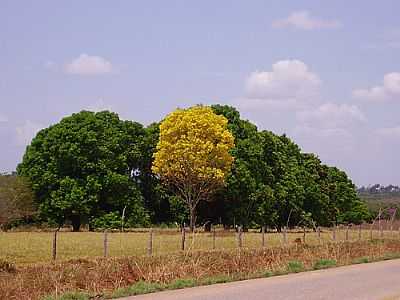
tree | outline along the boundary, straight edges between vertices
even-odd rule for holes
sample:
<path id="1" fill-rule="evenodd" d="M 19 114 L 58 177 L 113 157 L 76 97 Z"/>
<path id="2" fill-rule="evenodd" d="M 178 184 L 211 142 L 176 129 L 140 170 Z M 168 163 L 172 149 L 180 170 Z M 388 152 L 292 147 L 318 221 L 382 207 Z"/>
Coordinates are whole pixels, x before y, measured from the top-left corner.
<path id="1" fill-rule="evenodd" d="M 208 201 L 216 190 L 224 185 L 225 179 L 231 168 L 233 158 L 230 152 L 234 145 L 234 139 L 227 127 L 228 120 L 224 117 L 216 115 L 210 107 L 199 106 L 186 109 L 178 109 L 167 116 L 160 124 L 160 136 L 152 167 L 154 173 L 160 176 L 161 180 L 174 190 L 182 199 L 188 207 L 190 218 L 190 227 L 193 231 L 196 218 L 196 208 L 200 200 Z"/>
<path id="2" fill-rule="evenodd" d="M 255 125 L 246 120 L 242 120 L 238 111 L 232 107 L 220 105 L 212 105 L 214 112 L 225 116 L 228 120 L 228 126 L 235 138 L 235 148 L 231 151 L 235 159 L 225 189 L 218 194 L 217 202 L 221 202 L 219 214 L 223 216 L 226 225 L 235 224 L 240 224 L 245 227 L 266 225 L 275 227 L 279 230 L 285 225 L 294 226 L 308 224 L 328 226 L 340 222 L 358 222 L 369 218 L 365 204 L 359 200 L 355 192 L 355 187 L 343 172 L 325 165 L 313 154 L 302 153 L 300 148 L 285 135 L 279 136 L 269 131 L 258 131 Z"/>
<path id="3" fill-rule="evenodd" d="M 25 176 L 31 181 L 33 190 L 37 198 L 41 215 L 49 220 L 61 225 L 67 220 L 71 220 L 74 231 L 78 231 L 83 220 L 95 217 L 99 217 L 110 212 L 117 212 L 120 216 L 123 210 L 138 223 L 147 222 L 148 217 L 143 205 L 143 200 L 137 181 L 138 174 L 141 164 L 144 130 L 142 126 L 138 123 L 120 120 L 117 114 L 106 111 L 96 113 L 83 111 L 65 118 L 56 124 L 40 131 L 27 148 L 22 162 L 18 167 L 18 174 Z"/>
<path id="4" fill-rule="evenodd" d="M 231 153 L 235 157 L 230 174 L 226 180 L 226 186 L 217 195 L 216 201 L 220 202 L 219 209 L 219 213 L 224 224 L 228 226 L 230 225 L 241 224 L 245 229 L 249 227 L 251 221 L 253 220 L 257 205 L 255 201 L 260 198 L 252 196 L 257 190 L 257 186 L 259 181 L 259 177 L 256 170 L 262 170 L 265 165 L 260 156 L 260 148 L 259 139 L 256 126 L 248 121 L 240 119 L 240 113 L 233 107 L 225 105 L 213 105 L 212 108 L 216 114 L 224 116 L 228 121 L 228 128 L 232 133 L 235 139 L 235 146 Z"/>
<path id="5" fill-rule="evenodd" d="M 4 228 L 10 224 L 11 222 L 26 218 L 30 218 L 36 214 L 36 209 L 34 200 L 34 196 L 30 188 L 29 184 L 25 178 L 14 176 L 16 175 L 0 175 L 0 228 Z"/>

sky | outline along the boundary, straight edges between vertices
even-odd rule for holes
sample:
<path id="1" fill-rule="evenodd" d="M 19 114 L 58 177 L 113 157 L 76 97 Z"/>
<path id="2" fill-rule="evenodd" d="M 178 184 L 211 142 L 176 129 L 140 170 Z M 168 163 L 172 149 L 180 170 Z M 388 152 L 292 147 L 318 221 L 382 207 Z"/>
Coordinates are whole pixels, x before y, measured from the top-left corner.
<path id="1" fill-rule="evenodd" d="M 0 172 L 13 171 L 21 160 L 26 147 L 39 130 L 60 121 L 64 117 L 82 110 L 100 111 L 106 109 L 117 112 L 121 118 L 137 121 L 146 125 L 159 120 L 174 109 L 199 104 L 228 104 L 236 107 L 244 118 L 256 124 L 260 130 L 270 130 L 278 134 L 287 134 L 306 152 L 315 152 L 323 162 L 344 169 L 357 185 L 380 184 L 400 184 L 400 29 L 400 0 L 369 1 L 365 0 L 307 1 L 207 0 L 197 1 L 102 1 L 0 0 Z"/>

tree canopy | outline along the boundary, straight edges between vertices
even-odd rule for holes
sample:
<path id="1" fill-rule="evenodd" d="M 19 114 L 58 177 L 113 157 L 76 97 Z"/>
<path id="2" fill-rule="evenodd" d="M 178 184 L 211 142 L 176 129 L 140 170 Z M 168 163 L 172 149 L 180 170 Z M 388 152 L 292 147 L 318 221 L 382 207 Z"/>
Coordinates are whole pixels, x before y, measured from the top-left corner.
<path id="1" fill-rule="evenodd" d="M 41 219 L 60 225 L 70 221 L 76 231 L 82 223 L 88 224 L 93 228 L 100 227 L 145 226 L 150 224 L 196 222 L 200 224 L 211 223 L 221 223 L 228 227 L 242 224 L 246 228 L 264 226 L 280 229 L 284 226 L 327 226 L 340 223 L 359 223 L 370 218 L 366 205 L 358 197 L 355 186 L 345 173 L 337 168 L 323 164 L 315 154 L 302 152 L 299 146 L 285 135 L 277 135 L 270 131 L 260 130 L 251 122 L 241 119 L 240 114 L 235 108 L 224 105 L 214 105 L 179 109 L 171 113 L 161 123 L 153 123 L 146 127 L 136 122 L 120 120 L 117 114 L 107 111 L 96 113 L 85 111 L 66 117 L 58 123 L 40 131 L 30 144 L 17 171 L 19 176 L 24 177 L 30 182 Z"/>
<path id="2" fill-rule="evenodd" d="M 56 124 L 39 132 L 28 147 L 21 163 L 18 168 L 18 174 L 29 178 L 38 201 L 41 214 L 48 219 L 61 225 L 67 220 L 71 220 L 74 230 L 78 230 L 82 221 L 97 217 L 101 217 L 110 212 L 117 211 L 121 214 L 124 208 L 129 212 L 133 223 L 146 223 L 148 219 L 147 214 L 144 209 L 142 196 L 136 182 L 136 171 L 141 167 L 143 140 L 145 133 L 143 127 L 139 123 L 128 121 L 121 121 L 116 114 L 108 112 L 95 113 L 84 111 L 65 118 Z"/>
<path id="3" fill-rule="evenodd" d="M 193 230 L 197 205 L 201 200 L 208 200 L 215 191 L 224 184 L 225 178 L 230 170 L 233 160 L 229 151 L 233 148 L 234 144 L 233 136 L 227 128 L 227 119 L 222 116 L 216 115 L 210 107 L 200 106 L 195 106 L 187 109 L 178 109 L 167 116 L 160 124 L 160 135 L 154 158 L 152 170 L 156 174 L 179 195 L 189 208 L 190 218 L 190 226 Z"/>
<path id="4" fill-rule="evenodd" d="M 213 105 L 215 113 L 224 115 L 229 121 L 228 126 L 235 136 L 235 146 L 233 153 L 235 160 L 225 190 L 220 193 L 219 200 L 220 202 L 218 216 L 224 218 L 227 224 L 240 224 L 246 227 L 265 225 L 280 229 L 285 226 L 308 225 L 323 225 L 327 226 L 338 223 L 356 223 L 369 219 L 369 214 L 365 205 L 357 197 L 354 185 L 345 173 L 336 168 L 323 165 L 319 159 L 313 154 L 302 153 L 300 148 L 285 135 L 279 136 L 269 131 L 258 131 L 256 126 L 245 120 L 241 119 L 238 111 L 230 106 Z"/>

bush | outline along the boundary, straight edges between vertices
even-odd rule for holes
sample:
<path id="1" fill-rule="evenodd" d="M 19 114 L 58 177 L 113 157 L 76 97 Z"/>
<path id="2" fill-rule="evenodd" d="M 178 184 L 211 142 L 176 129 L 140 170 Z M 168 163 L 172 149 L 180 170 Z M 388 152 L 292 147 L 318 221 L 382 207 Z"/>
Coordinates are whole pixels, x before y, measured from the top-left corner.
<path id="1" fill-rule="evenodd" d="M 91 227 L 97 229 L 120 229 L 122 226 L 122 219 L 120 215 L 116 212 L 111 212 L 100 217 L 92 219 L 90 223 Z"/>
<path id="2" fill-rule="evenodd" d="M 150 221 L 148 215 L 144 213 L 142 214 L 139 213 L 128 217 L 123 221 L 120 212 L 111 212 L 103 215 L 103 216 L 91 219 L 90 223 L 90 227 L 94 229 L 121 229 L 122 227 L 126 228 L 141 227 L 147 227 L 150 225 Z"/>

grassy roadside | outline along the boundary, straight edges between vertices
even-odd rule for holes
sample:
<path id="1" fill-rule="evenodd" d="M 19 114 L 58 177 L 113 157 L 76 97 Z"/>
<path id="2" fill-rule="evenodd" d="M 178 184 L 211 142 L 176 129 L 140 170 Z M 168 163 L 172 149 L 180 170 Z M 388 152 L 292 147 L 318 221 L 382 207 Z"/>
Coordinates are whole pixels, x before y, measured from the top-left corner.
<path id="1" fill-rule="evenodd" d="M 100 295 L 92 295 L 85 293 L 76 292 L 64 294 L 58 297 L 52 296 L 43 297 L 43 300 L 90 300 L 94 298 L 97 299 L 113 299 L 131 296 L 151 293 L 169 290 L 174 290 L 199 286 L 203 286 L 221 283 L 225 283 L 251 279 L 266 278 L 274 276 L 280 276 L 290 274 L 324 269 L 338 267 L 337 262 L 333 260 L 322 259 L 316 262 L 312 268 L 305 268 L 301 262 L 297 261 L 290 261 L 287 268 L 273 272 L 259 272 L 251 274 L 233 274 L 230 276 L 223 275 L 210 277 L 198 280 L 191 278 L 174 280 L 169 283 L 163 284 L 151 282 L 140 281 L 128 287 L 118 289 L 108 294 Z M 380 261 L 400 258 L 400 252 L 371 260 L 369 258 L 365 257 L 352 261 L 349 265 L 356 264 L 376 262 Z"/>
<path id="2" fill-rule="evenodd" d="M 17 267 L 15 271 L 5 272 L 0 272 L 0 299 L 44 299 L 48 300 L 59 299 L 67 300 L 77 299 L 108 299 L 147 293 L 164 290 L 181 288 L 280 275 L 345 265 L 391 259 L 400 257 L 400 241 L 390 240 L 375 240 L 370 242 L 334 243 L 318 246 L 308 246 L 304 245 L 287 248 L 252 249 L 243 249 L 239 251 L 212 251 L 153 257 L 129 257 L 113 259 L 77 260 L 37 266 Z"/>

